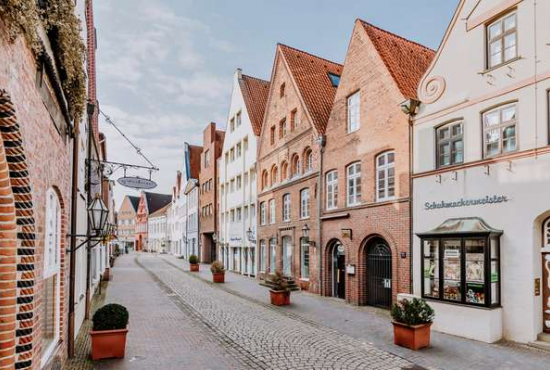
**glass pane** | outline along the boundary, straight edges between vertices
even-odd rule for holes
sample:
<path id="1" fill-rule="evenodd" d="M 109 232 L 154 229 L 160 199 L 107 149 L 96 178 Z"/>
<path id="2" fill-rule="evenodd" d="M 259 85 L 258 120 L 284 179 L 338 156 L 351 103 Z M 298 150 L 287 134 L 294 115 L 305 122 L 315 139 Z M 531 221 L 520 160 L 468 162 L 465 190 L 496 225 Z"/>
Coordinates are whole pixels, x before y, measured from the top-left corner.
<path id="1" fill-rule="evenodd" d="M 439 245 L 438 241 L 425 240 L 423 243 L 424 271 L 423 273 L 424 283 L 424 296 L 430 297 L 439 298 L 440 295 L 439 290 Z"/>
<path id="2" fill-rule="evenodd" d="M 516 27 L 516 14 L 513 14 L 508 17 L 504 19 L 504 30 L 507 31 L 512 29 Z"/>
<path id="3" fill-rule="evenodd" d="M 444 283 L 443 292 L 444 294 L 443 298 L 449 300 L 460 301 L 462 296 L 461 277 L 461 253 L 460 249 L 461 239 L 456 240 L 444 240 L 443 243 L 444 256 L 443 254 Z"/>
<path id="4" fill-rule="evenodd" d="M 450 145 L 449 143 L 445 143 L 440 145 L 440 165 L 449 165 L 450 163 Z"/>
<path id="5" fill-rule="evenodd" d="M 474 240 L 465 240 L 466 264 L 466 302 L 470 303 L 481 304 L 485 304 L 485 274 L 484 261 L 485 241 L 481 239 L 476 239 Z"/>
<path id="6" fill-rule="evenodd" d="M 515 127 L 516 126 L 507 126 L 503 131 L 503 151 L 506 152 L 512 151 L 516 149 Z"/>
<path id="7" fill-rule="evenodd" d="M 516 116 L 516 107 L 517 106 L 513 105 L 502 109 L 502 123 L 509 122 L 507 121 L 515 120 Z"/>
<path id="8" fill-rule="evenodd" d="M 500 132 L 497 128 L 496 130 L 490 130 L 486 132 L 486 155 L 489 156 L 494 155 L 499 153 L 499 148 Z"/>
<path id="9" fill-rule="evenodd" d="M 448 127 L 447 127 L 439 130 L 439 139 L 444 140 L 444 139 L 448 139 L 450 136 L 450 131 Z"/>
<path id="10" fill-rule="evenodd" d="M 48 349 L 55 339 L 56 335 L 57 317 L 57 275 L 54 275 L 44 280 L 44 293 L 42 306 L 43 314 L 42 344 L 42 350 L 44 351 Z"/>
<path id="11" fill-rule="evenodd" d="M 463 161 L 463 142 L 462 140 L 458 140 L 453 142 L 453 163 L 462 163 Z"/>
<path id="12" fill-rule="evenodd" d="M 492 39 L 496 37 L 502 33 L 502 24 L 500 21 L 494 24 L 489 27 L 489 38 Z"/>
<path id="13" fill-rule="evenodd" d="M 387 163 L 389 164 L 394 162 L 394 160 L 395 154 L 393 153 L 388 153 L 387 156 Z"/>
<path id="14" fill-rule="evenodd" d="M 385 163 L 385 157 L 386 156 L 382 155 L 378 157 L 378 164 L 379 166 L 383 166 Z"/>
<path id="15" fill-rule="evenodd" d="M 452 127 L 452 135 L 455 136 L 462 135 L 462 124 L 457 124 Z"/>
<path id="16" fill-rule="evenodd" d="M 499 111 L 492 111 L 494 112 L 487 113 L 484 115 L 485 119 L 485 126 L 492 126 L 500 124 L 500 118 Z"/>

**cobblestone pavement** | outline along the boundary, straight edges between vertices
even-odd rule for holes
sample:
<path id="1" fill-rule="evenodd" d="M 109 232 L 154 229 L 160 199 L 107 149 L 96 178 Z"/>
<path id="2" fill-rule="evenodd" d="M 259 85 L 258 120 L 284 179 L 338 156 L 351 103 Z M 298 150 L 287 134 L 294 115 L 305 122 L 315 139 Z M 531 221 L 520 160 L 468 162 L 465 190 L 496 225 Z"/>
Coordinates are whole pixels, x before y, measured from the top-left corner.
<path id="1" fill-rule="evenodd" d="M 550 370 L 550 353 L 534 349 L 525 345 L 509 342 L 489 344 L 432 331 L 432 347 L 419 351 L 411 351 L 393 344 L 393 334 L 388 311 L 365 306 L 359 307 L 350 305 L 339 299 L 323 297 L 303 292 L 295 292 L 292 296 L 292 304 L 279 310 L 293 318 L 328 327 L 374 346 L 380 349 L 406 359 L 427 369 L 464 370 Z M 268 304 L 269 298 L 266 288 L 259 285 L 256 280 L 229 271 L 226 275 L 226 284 L 216 285 L 216 288 L 261 304 Z M 160 255 L 161 258 L 183 270 L 188 271 L 188 262 L 169 255 Z M 207 265 L 201 265 L 201 272 L 186 274 L 211 282 L 211 274 Z"/>
<path id="2" fill-rule="evenodd" d="M 187 350 L 178 355 L 189 358 L 202 358 L 202 363 L 192 366 L 181 364 L 170 367 L 184 369 L 225 368 L 242 369 L 422 369 L 399 357 L 376 348 L 363 341 L 358 340 L 334 330 L 285 313 L 282 309 L 237 296 L 199 279 L 168 264 L 158 257 L 142 254 L 135 258 L 135 263 L 147 271 L 160 288 L 155 292 L 142 288 L 142 280 L 130 279 L 133 283 L 115 295 L 110 289 L 107 295 L 107 302 L 110 296 L 124 304 L 124 296 L 131 296 L 130 314 L 140 319 L 131 319 L 130 332 L 136 334 L 128 339 L 130 352 L 146 354 L 150 359 L 149 368 L 165 368 L 163 356 L 175 356 L 173 349 L 165 348 L 155 355 L 155 349 L 174 342 L 195 342 L 208 353 L 191 352 Z M 175 305 L 185 317 L 184 321 L 193 325 L 200 335 L 178 327 L 179 321 L 168 322 L 172 329 L 168 331 L 162 330 L 158 326 L 167 324 L 166 319 L 160 319 L 156 325 L 146 318 L 148 325 L 142 324 L 135 325 L 135 321 L 140 322 L 145 312 L 135 312 L 140 300 L 154 302 L 147 304 L 152 311 L 162 311 L 168 305 L 171 311 Z M 158 333 L 162 336 L 162 343 L 149 347 L 137 348 L 133 341 L 154 343 L 153 339 L 144 339 Z M 109 368 L 138 368 L 134 365 L 126 367 L 115 366 L 111 360 Z M 216 356 L 224 356 L 227 362 L 216 361 Z M 114 275 L 126 279 L 122 275 L 120 270 Z M 122 261 L 128 262 L 129 256 L 125 256 Z M 173 303 L 166 305 L 166 297 Z"/>

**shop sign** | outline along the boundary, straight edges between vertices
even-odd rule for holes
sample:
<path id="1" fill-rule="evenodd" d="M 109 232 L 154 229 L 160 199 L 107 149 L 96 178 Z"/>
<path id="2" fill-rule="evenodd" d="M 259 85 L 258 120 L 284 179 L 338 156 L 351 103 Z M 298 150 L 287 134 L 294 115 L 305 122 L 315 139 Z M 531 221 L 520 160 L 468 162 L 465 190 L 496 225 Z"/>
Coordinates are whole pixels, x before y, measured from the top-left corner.
<path id="1" fill-rule="evenodd" d="M 489 196 L 489 195 L 481 198 L 469 199 L 460 198 L 462 199 L 456 201 L 452 201 L 424 202 L 424 210 L 431 210 L 447 208 L 456 208 L 473 206 L 494 204 L 505 203 L 509 201 L 509 198 L 506 196 L 501 196 L 495 195 Z"/>
<path id="2" fill-rule="evenodd" d="M 240 237 L 230 237 L 230 241 L 235 241 L 239 242 L 243 239 Z"/>
<path id="3" fill-rule="evenodd" d="M 152 189 L 156 187 L 157 185 L 154 181 L 138 177 L 122 177 L 117 180 L 117 181 L 120 185 L 131 188 L 140 189 Z"/>
<path id="4" fill-rule="evenodd" d="M 347 239 L 352 239 L 352 229 L 341 229 L 341 234 L 342 238 Z"/>
<path id="5" fill-rule="evenodd" d="M 355 270 L 356 266 L 352 264 L 348 264 L 346 267 L 346 273 L 349 275 L 355 275 Z"/>

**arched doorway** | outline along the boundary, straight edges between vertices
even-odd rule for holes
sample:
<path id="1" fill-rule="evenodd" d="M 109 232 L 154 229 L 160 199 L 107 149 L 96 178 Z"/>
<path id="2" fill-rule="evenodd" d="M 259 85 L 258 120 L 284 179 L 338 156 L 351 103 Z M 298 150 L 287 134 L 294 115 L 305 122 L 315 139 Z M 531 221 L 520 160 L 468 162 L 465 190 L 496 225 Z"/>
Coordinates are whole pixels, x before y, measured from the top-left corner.
<path id="1" fill-rule="evenodd" d="M 343 245 L 338 241 L 334 243 L 332 254 L 332 267 L 333 297 L 344 299 L 346 298 L 346 291 L 345 284 L 346 286 L 345 271 L 345 249 Z"/>
<path id="2" fill-rule="evenodd" d="M 385 308 L 390 308 L 392 301 L 392 271 L 391 250 L 386 241 L 380 237 L 376 237 L 369 241 L 366 247 L 367 248 L 366 265 L 367 304 L 373 306 Z"/>

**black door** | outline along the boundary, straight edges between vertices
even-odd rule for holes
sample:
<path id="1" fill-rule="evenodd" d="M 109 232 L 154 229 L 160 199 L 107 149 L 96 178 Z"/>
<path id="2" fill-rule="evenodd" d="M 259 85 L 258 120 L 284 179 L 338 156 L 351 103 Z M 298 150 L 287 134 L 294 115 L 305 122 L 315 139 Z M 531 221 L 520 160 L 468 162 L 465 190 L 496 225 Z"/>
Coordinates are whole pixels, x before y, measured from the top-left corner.
<path id="1" fill-rule="evenodd" d="M 387 308 L 391 307 L 392 297 L 392 277 L 391 252 L 389 247 L 385 241 L 381 239 L 375 239 L 368 245 L 367 260 L 367 304 L 369 305 Z"/>
<path id="2" fill-rule="evenodd" d="M 210 262 L 213 262 L 217 260 L 217 245 L 214 241 L 212 235 L 210 235 Z"/>
<path id="3" fill-rule="evenodd" d="M 341 254 L 337 254 L 336 267 L 336 297 L 343 299 L 345 299 L 345 255 Z"/>

